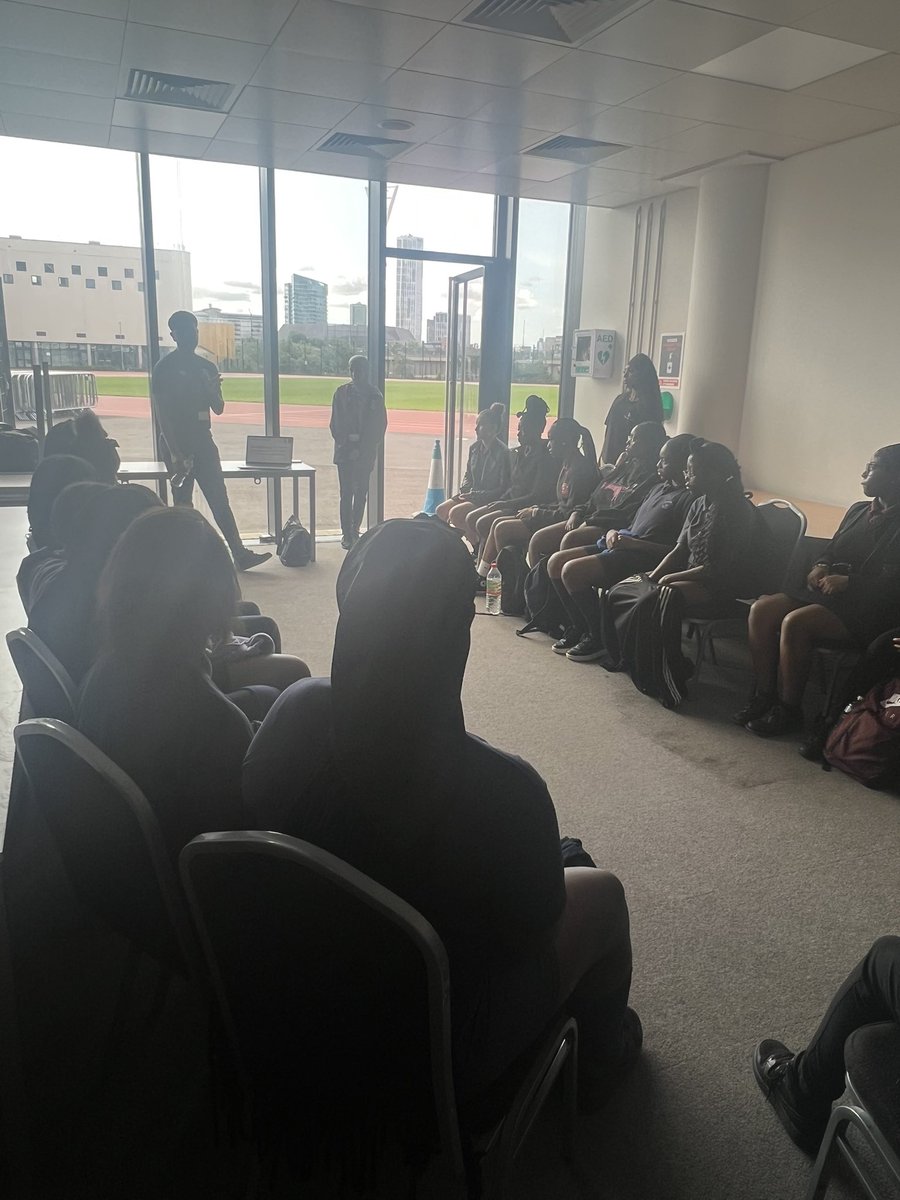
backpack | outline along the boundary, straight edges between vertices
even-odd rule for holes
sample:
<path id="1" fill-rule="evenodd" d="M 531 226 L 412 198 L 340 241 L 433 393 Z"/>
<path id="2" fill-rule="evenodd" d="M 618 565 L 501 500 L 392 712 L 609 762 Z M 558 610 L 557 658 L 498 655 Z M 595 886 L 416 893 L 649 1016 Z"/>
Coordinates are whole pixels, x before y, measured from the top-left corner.
<path id="1" fill-rule="evenodd" d="M 516 631 L 518 636 L 537 631 L 556 637 L 560 637 L 570 622 L 549 576 L 548 565 L 548 557 L 543 557 L 527 574 L 524 587 L 525 608 L 528 622 L 522 629 Z"/>
<path id="2" fill-rule="evenodd" d="M 893 678 L 876 685 L 868 694 L 849 705 L 829 735 L 824 750 L 825 761 L 869 787 L 875 789 L 893 786 L 900 782 L 900 679 Z"/>
<path id="3" fill-rule="evenodd" d="M 37 439 L 25 433 L 6 430 L 0 432 L 0 472 L 22 472 L 33 471 L 37 466 L 39 449 Z"/>
<path id="4" fill-rule="evenodd" d="M 312 546 L 310 533 L 302 524 L 296 515 L 292 514 L 285 523 L 281 531 L 279 542 L 279 557 L 282 564 L 289 567 L 304 567 L 310 562 Z"/>
<path id="5" fill-rule="evenodd" d="M 501 613 L 519 617 L 525 615 L 524 582 L 528 570 L 525 557 L 525 551 L 521 546 L 503 547 L 497 557 L 497 567 L 501 574 Z"/>

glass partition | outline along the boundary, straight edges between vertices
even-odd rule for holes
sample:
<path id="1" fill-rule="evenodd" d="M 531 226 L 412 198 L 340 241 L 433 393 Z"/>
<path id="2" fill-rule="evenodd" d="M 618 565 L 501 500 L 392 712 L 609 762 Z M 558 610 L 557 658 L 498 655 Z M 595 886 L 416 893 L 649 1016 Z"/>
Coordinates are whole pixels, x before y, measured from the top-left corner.
<path id="1" fill-rule="evenodd" d="M 550 407 L 552 416 L 557 412 L 560 375 L 563 361 L 563 330 L 570 207 L 566 204 L 522 198 L 519 205 L 512 377 L 510 412 L 520 411 L 526 395 L 533 392 L 543 397 Z"/>

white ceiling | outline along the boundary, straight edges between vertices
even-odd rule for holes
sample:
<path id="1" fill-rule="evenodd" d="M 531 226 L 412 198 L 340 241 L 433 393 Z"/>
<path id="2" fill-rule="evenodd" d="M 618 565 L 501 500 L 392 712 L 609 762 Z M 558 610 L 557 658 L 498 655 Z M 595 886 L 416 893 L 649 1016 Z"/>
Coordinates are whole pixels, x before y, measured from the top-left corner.
<path id="1" fill-rule="evenodd" d="M 652 196 L 697 180 L 679 177 L 708 163 L 749 154 L 780 158 L 900 123 L 900 0 L 637 0 L 618 18 L 572 47 L 552 41 L 473 27 L 462 20 L 478 5 L 470 0 L 0 0 L 0 134 L 309 171 L 610 206 Z M 232 83 L 226 112 L 214 113 L 123 99 L 132 67 Z M 616 142 L 624 147 L 592 167 L 521 153 L 557 134 Z M 394 138 L 411 145 L 388 162 L 316 149 L 334 132 Z M 410 121 L 409 130 L 383 131 L 384 120 Z"/>

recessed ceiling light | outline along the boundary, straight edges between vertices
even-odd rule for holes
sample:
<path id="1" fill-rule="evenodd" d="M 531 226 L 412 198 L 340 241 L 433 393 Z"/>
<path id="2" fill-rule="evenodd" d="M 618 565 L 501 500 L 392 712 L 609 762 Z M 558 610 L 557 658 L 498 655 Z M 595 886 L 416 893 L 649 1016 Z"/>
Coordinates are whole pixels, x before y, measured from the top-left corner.
<path id="1" fill-rule="evenodd" d="M 882 55 L 883 51 L 798 30 L 781 27 L 736 49 L 694 68 L 697 73 L 784 90 L 791 90 Z"/>
<path id="2" fill-rule="evenodd" d="M 378 127 L 384 130 L 399 131 L 404 131 L 413 128 L 414 123 L 406 119 L 388 118 L 377 123 Z"/>

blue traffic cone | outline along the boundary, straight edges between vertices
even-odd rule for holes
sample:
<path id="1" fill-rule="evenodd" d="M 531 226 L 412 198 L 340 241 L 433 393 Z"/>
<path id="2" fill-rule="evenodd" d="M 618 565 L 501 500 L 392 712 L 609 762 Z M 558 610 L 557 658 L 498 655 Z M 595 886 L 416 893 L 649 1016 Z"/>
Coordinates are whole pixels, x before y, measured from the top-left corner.
<path id="1" fill-rule="evenodd" d="M 438 505 L 445 501 L 445 496 L 441 447 L 439 439 L 435 439 L 426 494 L 422 511 L 429 514 L 434 514 Z"/>

